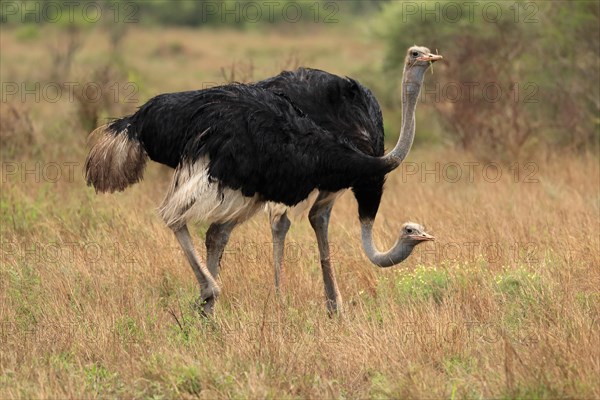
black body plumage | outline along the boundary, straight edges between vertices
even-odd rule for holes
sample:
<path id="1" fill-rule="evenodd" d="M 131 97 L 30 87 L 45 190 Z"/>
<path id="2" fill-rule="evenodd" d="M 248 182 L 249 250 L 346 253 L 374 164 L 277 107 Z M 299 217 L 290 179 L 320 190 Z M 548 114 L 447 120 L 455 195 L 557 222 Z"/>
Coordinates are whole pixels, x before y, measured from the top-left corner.
<path id="1" fill-rule="evenodd" d="M 152 160 L 176 168 L 185 163 L 191 164 L 208 155 L 210 179 L 222 186 L 241 191 L 244 196 L 259 195 L 262 200 L 282 203 L 291 206 L 305 199 L 313 189 L 336 191 L 351 187 L 360 192 L 368 191 L 380 197 L 380 190 L 372 187 L 373 182 L 381 182 L 382 189 L 384 176 L 392 168 L 382 159 L 375 156 L 383 153 L 383 143 L 372 143 L 368 140 L 352 140 L 352 136 L 346 134 L 354 124 L 347 124 L 348 131 L 334 130 L 334 118 L 322 117 L 324 110 L 342 114 L 346 108 L 339 105 L 333 95 L 327 100 L 320 100 L 312 104 L 303 99 L 301 91 L 275 89 L 275 81 L 253 85 L 233 84 L 202 90 L 158 95 L 151 99 L 134 114 L 111 123 L 108 128 L 112 133 L 126 132 L 130 140 L 138 141 Z M 370 119 L 367 115 L 378 112 L 361 105 L 365 121 Z M 362 126 L 352 131 L 373 132 Z M 330 106 L 319 105 L 319 101 L 330 101 Z M 314 92 L 312 97 L 319 97 L 319 92 Z M 330 90 L 342 90 L 340 86 Z M 329 126 L 332 130 L 322 128 Z"/>
<path id="2" fill-rule="evenodd" d="M 328 131 L 347 141 L 361 152 L 371 156 L 380 157 L 384 155 L 384 131 L 382 113 L 379 104 L 371 91 L 352 78 L 343 78 L 319 69 L 299 68 L 294 71 L 285 71 L 276 76 L 257 83 L 257 85 L 274 91 L 280 91 L 290 98 L 294 103 L 316 123 Z M 385 173 L 371 176 L 354 184 L 353 189 L 359 208 L 359 215 L 361 219 L 374 219 L 377 213 L 382 196 L 385 179 Z"/>

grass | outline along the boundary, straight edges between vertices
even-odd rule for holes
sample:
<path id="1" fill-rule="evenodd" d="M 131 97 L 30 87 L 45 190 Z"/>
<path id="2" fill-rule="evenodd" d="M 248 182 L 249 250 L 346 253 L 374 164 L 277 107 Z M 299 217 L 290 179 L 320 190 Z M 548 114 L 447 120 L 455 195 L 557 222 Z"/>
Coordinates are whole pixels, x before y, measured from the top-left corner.
<path id="1" fill-rule="evenodd" d="M 342 195 L 334 208 L 330 232 L 334 263 L 347 312 L 344 319 L 326 318 L 321 275 L 313 233 L 306 219 L 295 220 L 290 233 L 283 295 L 275 297 L 268 220 L 261 214 L 235 231 L 223 259 L 220 278 L 223 290 L 214 320 L 200 320 L 191 308 L 198 286 L 171 232 L 164 227 L 155 212 L 169 182 L 169 171 L 150 164 L 143 182 L 119 194 L 98 197 L 85 184 L 80 170 L 86 153 L 85 132 L 77 125 L 74 103 L 26 103 L 35 129 L 34 144 L 21 146 L 2 160 L 0 304 L 0 398 L 359 398 L 600 398 L 599 304 L 600 266 L 598 211 L 600 174 L 597 155 L 545 154 L 536 161 L 538 183 L 516 182 L 508 165 L 499 181 L 491 182 L 476 171 L 473 181 L 443 179 L 399 169 L 390 175 L 375 230 L 381 248 L 391 246 L 401 223 L 409 219 L 425 224 L 438 241 L 424 244 L 403 264 L 383 271 L 370 265 L 360 248 L 356 204 L 350 193 Z M 315 37 L 183 30 L 154 31 L 135 28 L 124 41 L 124 63 L 141 84 L 140 102 L 153 93 L 197 87 L 203 79 L 217 79 L 219 68 L 254 53 L 259 78 L 276 72 L 288 49 L 294 49 L 313 65 L 347 75 L 369 68 L 369 58 L 381 59 L 381 47 L 368 43 L 345 46 L 343 31 Z M 3 28 L 0 45 L 14 57 L 2 57 L 3 80 L 43 81 L 44 42 L 24 31 Z M 471 155 L 440 147 L 414 148 L 406 162 L 431 169 L 436 164 L 476 162 Z M 72 177 L 65 173 L 55 182 L 7 171 L 15 161 L 31 169 L 37 163 L 78 163 Z M 106 45 L 98 33 L 78 56 L 75 69 L 83 71 L 102 58 Z M 151 54 L 161 48 L 177 53 L 172 60 L 152 59 Z M 194 226 L 193 232 L 202 255 L 203 226 Z M 57 34 L 52 30 L 40 32 L 40 39 Z M 26 36 L 27 46 L 18 45 Z"/>

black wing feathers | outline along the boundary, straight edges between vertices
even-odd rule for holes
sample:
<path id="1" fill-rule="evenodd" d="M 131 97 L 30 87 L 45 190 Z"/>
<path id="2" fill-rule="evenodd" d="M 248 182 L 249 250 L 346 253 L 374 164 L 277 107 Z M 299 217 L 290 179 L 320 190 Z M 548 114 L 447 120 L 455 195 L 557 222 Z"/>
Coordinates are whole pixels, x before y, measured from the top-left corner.
<path id="1" fill-rule="evenodd" d="M 270 90 L 275 90 L 283 93 L 318 125 L 326 130 L 344 138 L 363 153 L 379 157 L 384 154 L 384 136 L 382 115 L 380 106 L 370 90 L 351 78 L 343 78 L 321 70 L 306 68 L 300 68 L 294 71 L 285 71 L 274 77 L 256 83 L 256 85 Z"/>

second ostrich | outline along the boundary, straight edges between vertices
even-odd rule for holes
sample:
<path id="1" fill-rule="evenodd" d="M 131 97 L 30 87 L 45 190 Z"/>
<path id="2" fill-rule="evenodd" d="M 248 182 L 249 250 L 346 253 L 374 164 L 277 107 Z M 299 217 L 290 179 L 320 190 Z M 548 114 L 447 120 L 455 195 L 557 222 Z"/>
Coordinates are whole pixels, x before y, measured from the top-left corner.
<path id="1" fill-rule="evenodd" d="M 221 250 L 225 241 L 217 241 L 209 252 L 208 267 L 201 263 L 192 243 L 186 223 L 194 219 L 212 223 L 212 227 L 231 227 L 248 219 L 267 202 L 281 203 L 290 208 L 305 200 L 315 189 L 322 193 L 333 193 L 351 187 L 358 201 L 364 249 L 369 259 L 379 266 L 392 265 L 406 258 L 416 244 L 432 239 L 416 223 L 404 226 L 401 238 L 389 252 L 377 252 L 372 240 L 372 226 L 379 202 L 385 175 L 399 165 L 410 149 L 414 133 L 414 121 L 412 117 L 424 75 L 430 63 L 440 57 L 416 47 L 408 53 L 403 80 L 404 115 L 402 133 L 395 148 L 386 156 L 376 157 L 363 153 L 347 140 L 324 129 L 309 118 L 286 96 L 257 86 L 245 85 L 231 85 L 196 91 L 159 95 L 147 102 L 134 114 L 97 129 L 98 140 L 92 148 L 85 162 L 86 181 L 99 192 L 120 191 L 141 179 L 147 158 L 176 169 L 173 180 L 160 209 L 161 216 L 175 234 L 188 259 L 201 286 L 201 300 L 204 312 L 211 313 L 220 288 L 215 279 Z M 339 295 L 330 265 L 323 265 L 329 311 L 338 311 Z M 373 181 L 381 181 L 381 190 L 373 192 Z M 207 244 L 214 235 L 207 231 Z M 317 233 L 320 249 L 322 241 Z"/>

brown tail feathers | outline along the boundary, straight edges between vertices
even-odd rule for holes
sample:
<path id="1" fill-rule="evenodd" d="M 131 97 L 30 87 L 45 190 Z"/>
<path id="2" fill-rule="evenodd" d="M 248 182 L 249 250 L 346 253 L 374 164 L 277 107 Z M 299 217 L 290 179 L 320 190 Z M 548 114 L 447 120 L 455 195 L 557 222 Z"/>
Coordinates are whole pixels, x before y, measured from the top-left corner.
<path id="1" fill-rule="evenodd" d="M 89 135 L 91 140 L 97 138 L 88 155 L 85 162 L 85 175 L 88 186 L 93 186 L 98 193 L 122 191 L 127 187 L 143 179 L 143 173 L 148 156 L 141 143 L 127 134 L 127 129 L 117 132 L 112 129 L 110 124 L 99 127 Z"/>

